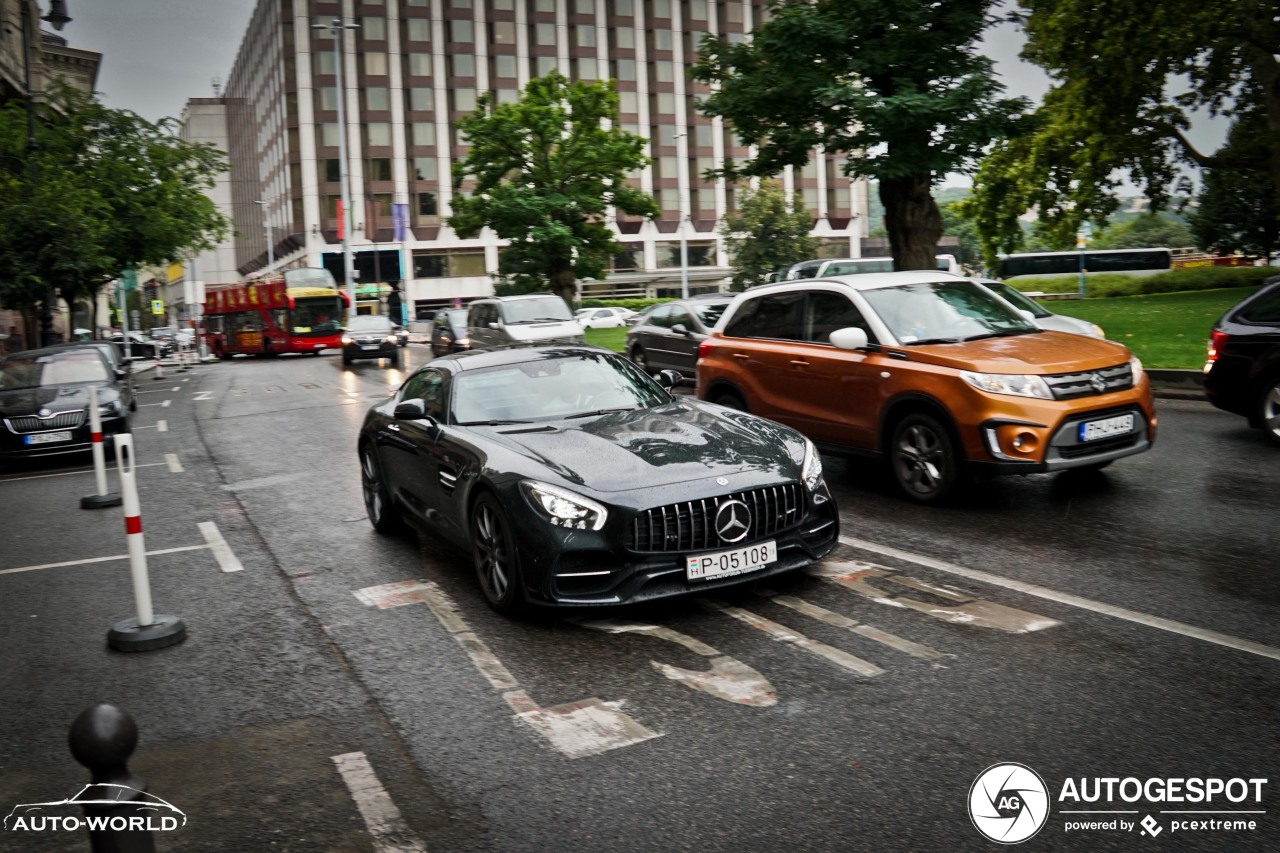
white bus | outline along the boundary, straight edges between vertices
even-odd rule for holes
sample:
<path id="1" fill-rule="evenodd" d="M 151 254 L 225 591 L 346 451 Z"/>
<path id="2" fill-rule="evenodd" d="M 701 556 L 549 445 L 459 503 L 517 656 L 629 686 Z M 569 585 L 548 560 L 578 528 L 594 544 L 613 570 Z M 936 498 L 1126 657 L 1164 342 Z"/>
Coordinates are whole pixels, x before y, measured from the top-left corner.
<path id="1" fill-rule="evenodd" d="M 853 258 L 817 259 L 800 262 L 781 269 L 775 275 L 774 281 L 782 281 L 856 274 L 890 272 L 896 270 L 891 257 L 863 257 Z M 946 254 L 935 255 L 937 270 L 961 275 L 960 265 L 954 255 Z"/>

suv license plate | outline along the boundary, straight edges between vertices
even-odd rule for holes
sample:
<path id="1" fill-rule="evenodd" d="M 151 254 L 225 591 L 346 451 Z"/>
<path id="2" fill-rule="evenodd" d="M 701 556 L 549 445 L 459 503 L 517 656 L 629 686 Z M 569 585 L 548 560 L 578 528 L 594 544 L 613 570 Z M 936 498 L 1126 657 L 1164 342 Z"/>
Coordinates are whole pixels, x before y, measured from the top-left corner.
<path id="1" fill-rule="evenodd" d="M 686 561 L 687 579 L 691 581 L 703 580 L 740 574 L 763 568 L 777 560 L 777 550 L 776 541 L 770 540 L 742 548 L 718 552 L 687 556 Z"/>
<path id="2" fill-rule="evenodd" d="M 56 432 L 52 432 L 25 436 L 25 444 L 30 445 L 44 444 L 62 442 L 71 440 L 72 436 L 72 431 L 60 431 Z"/>
<path id="3" fill-rule="evenodd" d="M 1119 416 L 1088 422 L 1080 423 L 1078 437 L 1080 442 L 1086 442 L 1131 433 L 1134 428 L 1134 414 L 1127 414 Z"/>

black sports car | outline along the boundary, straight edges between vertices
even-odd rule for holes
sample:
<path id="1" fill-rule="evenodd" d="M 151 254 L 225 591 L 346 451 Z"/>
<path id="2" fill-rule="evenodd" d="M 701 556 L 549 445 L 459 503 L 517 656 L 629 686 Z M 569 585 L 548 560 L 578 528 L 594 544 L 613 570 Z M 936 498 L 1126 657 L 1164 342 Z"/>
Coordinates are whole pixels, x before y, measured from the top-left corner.
<path id="1" fill-rule="evenodd" d="M 134 400 L 123 370 L 113 370 L 98 349 L 60 347 L 15 353 L 0 360 L 0 462 L 84 452 L 93 448 L 88 410 L 90 386 L 95 386 L 106 450 L 114 447 L 109 436 L 130 431 L 128 412 Z"/>
<path id="2" fill-rule="evenodd" d="M 368 410 L 358 441 L 366 512 L 376 530 L 389 533 L 406 520 L 472 551 L 478 581 L 491 607 L 508 614 L 529 603 L 565 606 L 617 604 L 701 591 L 797 569 L 825 557 L 838 541 L 838 512 L 823 478 L 821 460 L 813 444 L 792 429 L 752 415 L 669 393 L 679 374 L 664 370 L 657 382 L 620 355 L 595 347 L 573 346 L 465 352 L 439 358 L 412 374 L 392 398 Z"/>

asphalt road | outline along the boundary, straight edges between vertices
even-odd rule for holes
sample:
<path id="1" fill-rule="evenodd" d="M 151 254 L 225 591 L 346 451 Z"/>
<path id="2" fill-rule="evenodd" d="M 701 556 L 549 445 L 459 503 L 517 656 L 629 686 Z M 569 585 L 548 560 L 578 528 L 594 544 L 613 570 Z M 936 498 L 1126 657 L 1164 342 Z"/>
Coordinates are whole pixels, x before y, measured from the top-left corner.
<path id="1" fill-rule="evenodd" d="M 613 611 L 503 620 L 483 605 L 463 555 L 430 538 L 383 538 L 370 530 L 361 503 L 353 437 L 365 409 L 405 376 L 369 361 L 344 369 L 336 357 L 241 360 L 201 367 L 140 414 L 144 428 L 165 416 L 168 430 L 138 431 L 149 550 L 201 544 L 197 522 L 214 521 L 244 570 L 227 572 L 210 549 L 155 556 L 156 611 L 182 613 L 192 637 L 176 648 L 128 656 L 101 649 L 107 627 L 131 609 L 121 563 L 9 571 L 121 551 L 118 516 L 67 509 L 93 478 L 0 476 L 0 501 L 21 525 L 6 526 L 0 576 L 0 614 L 10 662 L 0 674 L 0 695 L 23 699 L 0 707 L 0 788 L 27 802 L 71 794 L 83 773 L 64 754 L 65 727 L 81 707 L 106 698 L 134 711 L 144 735 L 135 769 L 187 811 L 194 830 L 161 848 L 331 850 L 375 849 L 359 803 L 386 819 L 388 801 L 399 811 L 397 840 L 435 850 L 788 851 L 995 849 L 970 819 L 970 788 L 988 766 L 1016 761 L 1038 772 L 1048 790 L 1047 819 L 1026 850 L 1266 850 L 1280 845 L 1272 772 L 1280 755 L 1275 702 L 1280 698 L 1280 588 L 1275 581 L 1280 455 L 1240 421 L 1198 402 L 1162 401 L 1157 448 L 1091 476 L 1038 476 L 991 481 L 943 507 L 920 508 L 897 497 L 877 467 L 828 458 L 827 471 L 841 508 L 844 545 L 819 573 L 719 598 Z M 1065 802 L 1058 797 L 1068 779 L 1090 786 L 1097 777 L 1267 779 L 1260 802 Z M 387 794 L 374 805 L 344 780 L 333 757 L 363 752 Z M 1174 820 L 1253 819 L 1252 831 L 1177 830 Z M 29 837 L 20 849 L 83 849 L 67 837 Z M 1079 820 L 1131 822 L 1133 829 L 1066 830 Z M 425 347 L 408 348 L 409 367 L 428 359 Z"/>

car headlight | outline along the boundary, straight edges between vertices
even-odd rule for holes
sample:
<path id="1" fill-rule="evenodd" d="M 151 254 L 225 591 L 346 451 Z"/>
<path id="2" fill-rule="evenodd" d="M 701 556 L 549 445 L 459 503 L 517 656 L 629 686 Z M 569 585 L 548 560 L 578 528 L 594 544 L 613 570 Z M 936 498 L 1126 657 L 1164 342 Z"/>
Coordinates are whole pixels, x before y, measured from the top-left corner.
<path id="1" fill-rule="evenodd" d="M 992 374 L 967 371 L 961 371 L 960 375 L 964 380 L 977 389 L 989 393 L 1049 399 L 1053 399 L 1052 393 L 1042 377 L 1037 375 L 1001 374 Z"/>
<path id="2" fill-rule="evenodd" d="M 1132 375 L 1132 382 L 1136 385 L 1143 376 L 1144 370 L 1142 363 L 1138 357 L 1134 356 L 1130 359 L 1129 363 Z"/>
<path id="3" fill-rule="evenodd" d="M 384 340 L 389 343 L 397 343 L 398 340 L 395 334 L 387 336 Z"/>
<path id="4" fill-rule="evenodd" d="M 457 346 L 469 349 L 471 344 L 470 338 L 461 338 L 456 341 Z"/>
<path id="5" fill-rule="evenodd" d="M 574 529 L 601 530 L 607 517 L 607 510 L 598 503 L 568 490 L 536 481 L 526 480 L 521 483 L 526 495 L 536 509 L 542 512 L 552 525 Z"/>
<path id="6" fill-rule="evenodd" d="M 811 440 L 805 439 L 805 454 L 802 468 L 801 477 L 809 491 L 816 491 L 822 483 L 823 473 L 821 458 L 818 450 Z"/>
<path id="7" fill-rule="evenodd" d="M 341 339 L 341 343 L 344 345 L 350 345 L 353 341 L 348 335 L 344 335 Z"/>

